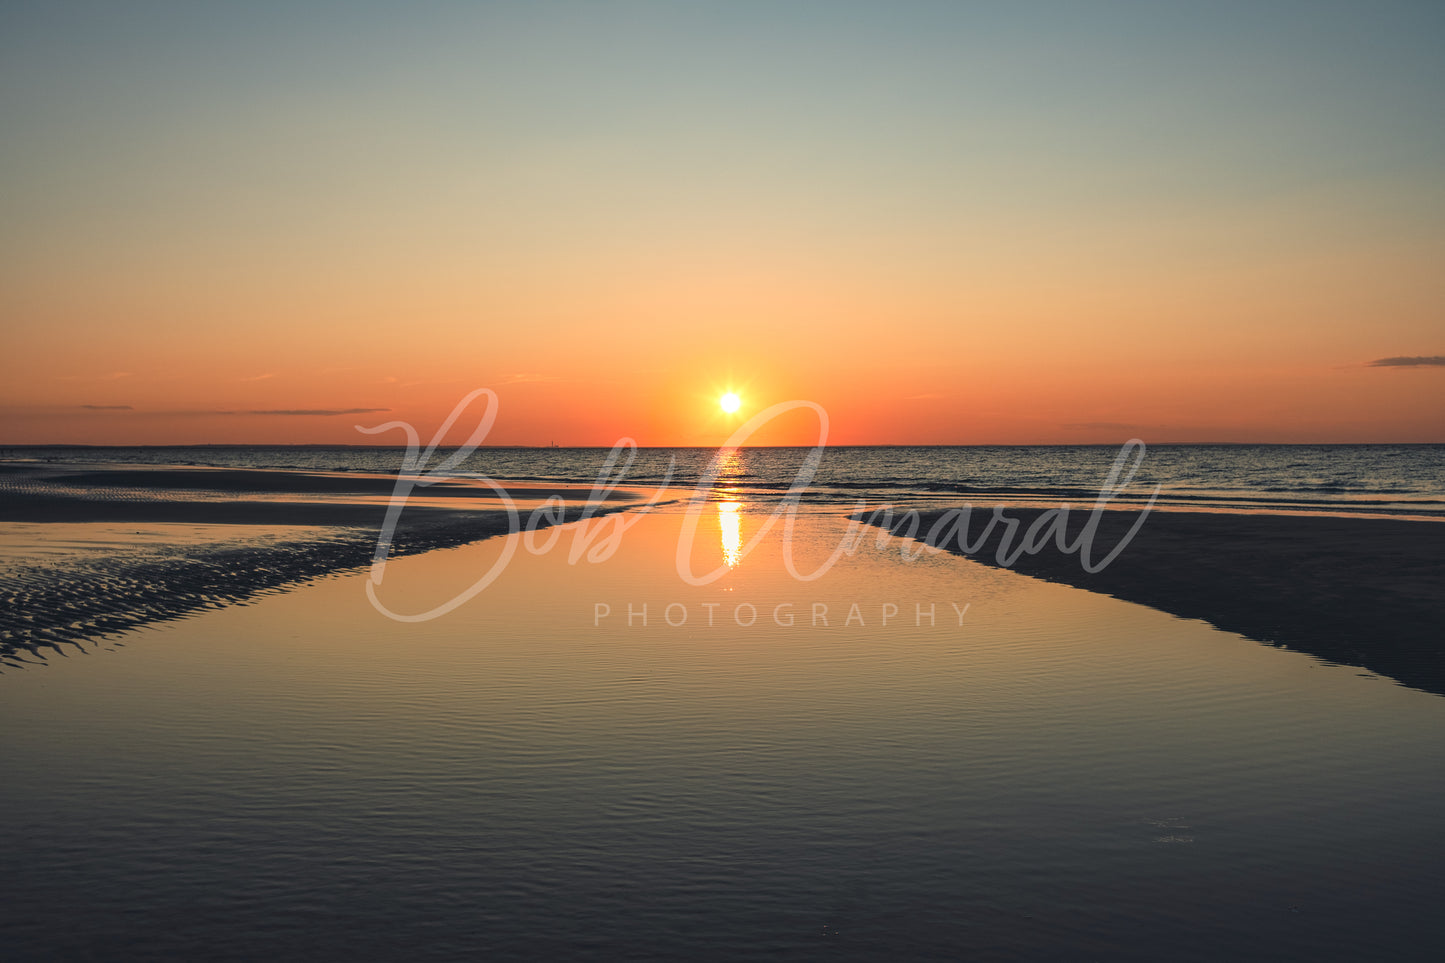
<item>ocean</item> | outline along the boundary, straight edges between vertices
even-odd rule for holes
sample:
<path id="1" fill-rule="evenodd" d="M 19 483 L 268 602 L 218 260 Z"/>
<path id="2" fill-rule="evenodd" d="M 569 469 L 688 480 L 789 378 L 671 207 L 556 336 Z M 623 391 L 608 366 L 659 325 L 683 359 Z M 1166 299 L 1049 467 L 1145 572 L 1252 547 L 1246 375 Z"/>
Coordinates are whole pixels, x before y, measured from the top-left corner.
<path id="1" fill-rule="evenodd" d="M 1155 445 L 1144 448 L 1131 484 L 1113 500 L 1121 504 L 1146 500 L 1158 488 L 1158 505 L 1201 510 L 1337 512 L 1445 517 L 1445 445 Z M 962 501 L 985 502 L 1096 498 L 1121 450 L 1110 446 L 840 446 L 822 450 L 803 498 L 818 503 Z M 353 446 L 193 446 L 189 447 L 60 447 L 14 448 L 0 451 L 0 461 L 63 466 L 101 463 L 395 474 L 407 455 L 404 448 Z M 625 485 L 691 487 L 715 468 L 715 489 L 772 499 L 789 490 L 814 449 L 782 448 L 641 448 L 619 482 Z M 459 463 L 455 470 L 507 481 L 593 485 L 612 450 L 602 448 L 480 448 Z M 432 461 L 436 465 L 450 453 L 442 449 Z"/>

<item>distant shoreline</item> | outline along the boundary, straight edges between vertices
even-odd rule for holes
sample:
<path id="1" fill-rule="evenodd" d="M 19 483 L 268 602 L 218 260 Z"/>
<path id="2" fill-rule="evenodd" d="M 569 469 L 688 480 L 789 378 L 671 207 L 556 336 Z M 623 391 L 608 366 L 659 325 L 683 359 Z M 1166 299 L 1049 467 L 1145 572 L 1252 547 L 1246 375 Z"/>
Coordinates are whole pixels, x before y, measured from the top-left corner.
<path id="1" fill-rule="evenodd" d="M 385 513 L 384 501 L 396 489 L 396 476 L 297 470 L 106 465 L 25 466 L 17 471 L 13 465 L 0 465 L 0 521 L 45 522 L 184 522 L 207 524 L 313 525 L 379 527 Z M 463 500 L 477 499 L 493 508 L 502 495 L 495 488 L 462 480 L 415 487 L 410 494 L 412 503 L 406 511 L 411 515 L 462 510 Z M 516 484 L 503 489 L 511 499 L 529 501 L 555 496 L 570 500 L 585 500 L 591 489 L 576 486 Z M 600 501 L 623 502 L 637 499 L 632 493 L 620 490 L 601 496 Z M 441 510 L 436 504 L 443 499 L 452 504 Z"/>

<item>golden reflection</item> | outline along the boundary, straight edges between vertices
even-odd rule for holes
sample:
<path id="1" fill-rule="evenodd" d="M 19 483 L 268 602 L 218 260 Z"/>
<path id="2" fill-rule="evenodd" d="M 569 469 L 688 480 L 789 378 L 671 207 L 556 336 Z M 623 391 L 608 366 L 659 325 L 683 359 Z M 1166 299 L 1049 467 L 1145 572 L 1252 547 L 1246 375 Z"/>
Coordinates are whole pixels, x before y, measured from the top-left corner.
<path id="1" fill-rule="evenodd" d="M 729 569 L 737 567 L 741 560 L 742 541 L 741 536 L 741 518 L 740 513 L 741 503 L 737 501 L 718 502 L 718 513 L 723 561 Z"/>
<path id="2" fill-rule="evenodd" d="M 713 466 L 716 470 L 716 479 L 720 482 L 728 481 L 744 473 L 745 466 L 742 454 L 737 448 L 721 448 L 715 453 Z"/>

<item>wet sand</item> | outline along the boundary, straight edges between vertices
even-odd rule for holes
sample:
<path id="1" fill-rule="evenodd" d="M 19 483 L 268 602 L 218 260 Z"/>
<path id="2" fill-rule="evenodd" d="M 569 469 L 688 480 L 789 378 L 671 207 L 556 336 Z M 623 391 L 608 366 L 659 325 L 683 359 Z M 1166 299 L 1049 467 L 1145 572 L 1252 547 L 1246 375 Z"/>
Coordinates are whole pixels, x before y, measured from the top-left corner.
<path id="1" fill-rule="evenodd" d="M 45 522 L 186 522 L 200 524 L 320 525 L 379 525 L 382 513 L 377 509 L 396 491 L 397 479 L 395 475 L 238 469 L 75 466 L 61 468 L 23 464 L 0 465 L 0 521 Z M 501 495 L 496 489 L 471 478 L 416 485 L 408 494 L 409 513 L 439 507 L 467 509 L 466 500 L 481 501 L 480 507 L 495 508 Z M 592 497 L 592 488 L 566 485 L 518 484 L 505 486 L 507 497 L 528 505 L 555 496 L 574 502 Z M 614 503 L 636 501 L 637 494 L 619 489 L 596 496 L 595 501 Z"/>
<path id="2" fill-rule="evenodd" d="M 1085 572 L 1077 553 L 1063 553 L 1052 540 L 1035 554 L 1023 554 L 1009 567 L 1020 573 L 1146 605 L 1260 641 L 1309 653 L 1331 662 L 1359 666 L 1422 690 L 1445 694 L 1445 644 L 1441 644 L 1445 614 L 1445 524 L 1387 519 L 1154 511 L 1121 553 L 1100 572 Z M 997 567 L 1003 524 L 967 553 L 942 530 L 926 538 L 946 510 L 921 512 L 920 538 Z M 1092 558 L 1097 563 L 1119 544 L 1139 516 L 1135 511 L 1107 511 L 1102 514 Z M 1046 512 L 1042 508 L 1008 508 L 1004 515 L 1019 520 L 1020 536 Z M 1073 542 L 1088 519 L 1089 511 L 1076 508 L 1070 514 L 1065 545 Z M 983 534 L 991 509 L 977 508 L 967 531 L 971 542 Z"/>
<path id="3" fill-rule="evenodd" d="M 0 660 L 13 663 L 79 649 L 94 639 L 142 625 L 238 602 L 294 583 L 370 564 L 395 477 L 391 476 L 231 469 L 0 465 L 0 523 L 175 526 L 175 541 L 153 551 L 80 553 L 0 563 Z M 1155 511 L 1122 553 L 1102 571 L 1090 573 L 1053 543 L 1012 563 L 1013 571 L 1150 606 L 1257 640 L 1382 673 L 1410 686 L 1445 694 L 1445 661 L 1439 639 L 1445 604 L 1445 525 L 1424 521 Z M 459 545 L 509 531 L 510 521 L 492 488 L 460 480 L 416 489 L 397 528 L 391 554 L 404 555 Z M 555 494 L 569 501 L 569 518 L 577 517 L 591 489 L 537 484 L 507 488 L 525 508 Z M 1138 516 L 1133 511 L 1105 512 L 1094 543 L 1096 560 L 1117 544 Z M 952 542 L 949 549 L 997 567 L 1001 525 L 968 553 Z M 178 531 L 182 525 L 233 525 L 232 538 L 199 540 Z M 619 490 L 592 508 L 598 513 L 626 508 L 638 496 Z M 1022 532 L 1046 510 L 1009 507 Z M 1066 541 L 1074 540 L 1090 514 L 1081 508 L 1071 513 Z M 981 534 L 990 512 L 979 508 L 969 526 L 970 540 Z M 926 533 L 945 512 L 924 511 L 920 533 Z"/>
<path id="4" fill-rule="evenodd" d="M 394 476 L 218 469 L 104 467 L 63 468 L 0 465 L 0 523 L 12 523 L 0 539 L 21 540 L 0 558 L 0 665 L 14 666 L 76 652 L 115 633 L 245 601 L 290 585 L 371 564 L 396 480 Z M 507 533 L 514 524 L 495 489 L 463 480 L 416 488 L 399 518 L 388 555 L 411 555 Z M 521 524 L 528 522 L 530 507 L 553 495 L 567 501 L 566 520 L 579 517 L 592 490 L 563 486 L 513 486 L 505 491 L 519 506 Z M 598 515 L 621 509 L 638 497 L 632 492 L 608 492 L 590 507 Z M 27 553 L 24 547 L 52 527 L 72 548 Z M 136 525 L 136 550 L 114 551 L 116 525 Z M 108 549 L 87 552 L 87 537 Z"/>

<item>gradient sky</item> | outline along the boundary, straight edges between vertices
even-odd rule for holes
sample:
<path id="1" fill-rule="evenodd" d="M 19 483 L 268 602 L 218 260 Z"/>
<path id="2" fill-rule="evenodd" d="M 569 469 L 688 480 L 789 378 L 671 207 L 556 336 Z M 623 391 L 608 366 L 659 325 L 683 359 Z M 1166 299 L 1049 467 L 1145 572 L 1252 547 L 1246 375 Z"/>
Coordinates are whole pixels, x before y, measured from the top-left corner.
<path id="1" fill-rule="evenodd" d="M 1445 441 L 1445 4 L 1435 2 L 679 3 L 48 3 L 0 3 L 0 443 L 376 443 L 353 426 L 404 418 L 427 437 L 466 392 L 489 385 L 502 399 L 492 443 L 714 444 L 756 409 L 795 397 L 824 405 L 836 443 L 1043 443 L 1145 441 Z M 754 440 L 809 443 L 814 429 L 800 418 Z M 732 387 L 746 400 L 736 420 L 721 415 L 715 398 Z"/>

